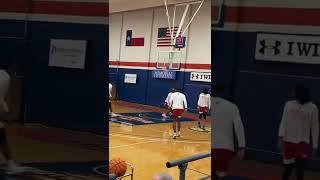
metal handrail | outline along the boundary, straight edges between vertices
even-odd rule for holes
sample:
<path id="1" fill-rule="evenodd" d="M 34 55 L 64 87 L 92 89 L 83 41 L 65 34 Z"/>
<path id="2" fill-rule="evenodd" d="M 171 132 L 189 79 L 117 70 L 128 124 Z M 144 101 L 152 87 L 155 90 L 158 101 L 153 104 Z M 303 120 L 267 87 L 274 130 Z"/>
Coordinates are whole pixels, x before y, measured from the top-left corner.
<path id="1" fill-rule="evenodd" d="M 198 160 L 209 157 L 211 157 L 211 152 L 207 152 L 209 153 L 203 153 L 199 154 L 184 158 L 176 160 L 171 161 L 166 163 L 167 168 L 172 168 L 170 167 L 178 166 L 182 164 Z"/>
<path id="2" fill-rule="evenodd" d="M 203 153 L 199 154 L 184 158 L 171 161 L 166 163 L 166 167 L 169 168 L 173 167 L 178 166 L 180 170 L 179 180 L 185 180 L 185 173 L 189 162 L 191 162 L 206 158 L 211 157 L 211 152 L 206 152 L 208 153 Z"/>

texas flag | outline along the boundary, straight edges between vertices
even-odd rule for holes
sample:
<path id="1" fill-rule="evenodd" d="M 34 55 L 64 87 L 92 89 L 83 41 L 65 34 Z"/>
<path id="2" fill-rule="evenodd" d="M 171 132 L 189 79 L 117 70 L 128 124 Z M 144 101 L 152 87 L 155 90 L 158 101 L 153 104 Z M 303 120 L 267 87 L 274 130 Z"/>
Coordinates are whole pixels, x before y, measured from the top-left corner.
<path id="1" fill-rule="evenodd" d="M 133 38 L 132 35 L 132 30 L 127 30 L 126 39 L 126 46 L 144 46 L 144 38 Z"/>

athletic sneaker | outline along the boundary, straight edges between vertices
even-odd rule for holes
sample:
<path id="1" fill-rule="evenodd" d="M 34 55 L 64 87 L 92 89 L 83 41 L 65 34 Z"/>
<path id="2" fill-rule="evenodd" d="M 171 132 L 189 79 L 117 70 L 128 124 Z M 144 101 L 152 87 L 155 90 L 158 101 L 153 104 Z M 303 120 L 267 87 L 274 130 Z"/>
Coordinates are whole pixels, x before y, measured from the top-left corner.
<path id="1" fill-rule="evenodd" d="M 177 133 L 173 133 L 173 139 L 176 139 L 177 135 Z"/>
<path id="2" fill-rule="evenodd" d="M 178 137 L 182 136 L 181 135 L 181 132 L 179 130 L 177 136 Z"/>
<path id="3" fill-rule="evenodd" d="M 10 175 L 23 173 L 27 171 L 27 167 L 24 167 L 19 165 L 15 162 L 11 160 L 9 160 L 7 165 L 6 172 L 6 173 Z"/>
<path id="4" fill-rule="evenodd" d="M 166 114 L 162 114 L 162 117 L 167 118 Z"/>
<path id="5" fill-rule="evenodd" d="M 112 112 L 111 115 L 111 117 L 116 117 L 117 115 L 116 114 Z"/>

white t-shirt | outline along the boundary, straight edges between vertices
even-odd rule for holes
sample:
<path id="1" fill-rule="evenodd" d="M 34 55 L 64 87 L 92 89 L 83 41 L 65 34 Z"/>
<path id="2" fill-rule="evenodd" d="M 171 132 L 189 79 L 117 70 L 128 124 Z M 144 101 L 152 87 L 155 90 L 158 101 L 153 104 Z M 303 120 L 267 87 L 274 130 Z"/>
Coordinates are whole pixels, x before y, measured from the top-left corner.
<path id="1" fill-rule="evenodd" d="M 212 127 L 212 148 L 219 149 L 225 149 L 229 150 L 234 151 L 235 147 L 234 146 L 234 133 L 235 131 L 238 142 L 238 146 L 241 148 L 245 148 L 245 137 L 244 128 L 241 120 L 240 113 L 236 105 L 222 98 L 217 97 L 213 97 L 211 101 L 212 103 L 211 107 Z"/>
<path id="2" fill-rule="evenodd" d="M 187 101 L 185 95 L 179 92 L 175 92 L 171 94 L 169 102 L 169 106 L 173 109 L 187 109 Z"/>
<path id="3" fill-rule="evenodd" d="M 109 98 L 112 98 L 112 87 L 113 87 L 111 83 L 109 83 Z"/>
<path id="4" fill-rule="evenodd" d="M 206 94 L 202 93 L 199 95 L 198 104 L 198 106 L 201 107 L 208 107 L 210 109 L 211 104 L 211 100 L 209 99 L 211 99 L 210 94 Z"/>
<path id="5" fill-rule="evenodd" d="M 165 103 L 169 104 L 169 102 L 172 92 L 168 93 L 168 94 L 166 98 Z"/>
<path id="6" fill-rule="evenodd" d="M 318 109 L 316 105 L 311 102 L 303 105 L 294 100 L 292 101 L 288 101 L 285 105 L 283 114 L 281 122 L 279 128 L 279 136 L 283 138 L 283 141 L 294 143 L 299 143 L 301 142 L 310 143 L 310 135 L 312 135 L 313 148 L 315 149 L 318 147 L 319 129 Z"/>
<path id="7" fill-rule="evenodd" d="M 1 112 L 5 111 L 3 112 L 8 112 L 8 107 L 6 102 L 5 99 L 7 95 L 10 83 L 10 77 L 8 73 L 4 70 L 0 70 L 0 112 L 3 111 Z"/>

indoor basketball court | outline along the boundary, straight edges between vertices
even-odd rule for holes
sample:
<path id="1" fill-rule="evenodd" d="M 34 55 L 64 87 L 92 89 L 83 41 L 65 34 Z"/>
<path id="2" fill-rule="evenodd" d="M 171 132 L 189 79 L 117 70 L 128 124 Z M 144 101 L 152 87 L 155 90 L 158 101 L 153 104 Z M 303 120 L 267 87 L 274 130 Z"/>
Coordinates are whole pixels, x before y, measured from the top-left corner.
<path id="1" fill-rule="evenodd" d="M 150 179 L 158 173 L 167 173 L 175 179 L 179 178 L 180 171 L 178 167 L 166 168 L 167 162 L 189 157 L 197 154 L 210 152 L 211 136 L 211 127 L 210 116 L 204 123 L 202 128 L 198 127 L 198 116 L 197 104 L 200 93 L 205 89 L 210 90 L 211 75 L 210 8 L 210 0 L 205 0 L 181 1 L 183 0 L 149 1 L 142 0 L 133 2 L 124 0 L 120 1 L 110 1 L 109 32 L 109 46 L 110 50 L 109 57 L 109 81 L 112 85 L 112 100 L 111 104 L 114 114 L 109 117 L 109 161 L 109 171 L 126 171 L 126 175 L 120 174 L 125 179 Z M 175 139 L 172 127 L 173 121 L 171 116 L 162 116 L 168 110 L 162 106 L 168 94 L 172 88 L 178 88 L 185 94 L 188 106 L 187 112 L 183 113 L 181 121 L 181 136 Z M 188 163 L 186 174 L 187 179 L 209 179 L 211 174 L 211 157 Z M 120 166 L 122 159 L 126 164 Z"/>
<path id="2" fill-rule="evenodd" d="M 182 134 L 181 138 L 174 140 L 172 137 L 172 120 L 168 119 L 163 122 L 161 115 L 165 109 L 149 106 L 142 106 L 138 104 L 117 101 L 113 103 L 116 113 L 127 118 L 118 117 L 119 121 L 109 122 L 109 159 L 120 158 L 125 160 L 133 166 L 134 170 L 134 179 L 151 179 L 153 175 L 161 172 L 170 174 L 175 179 L 179 179 L 179 171 L 178 167 L 170 169 L 166 168 L 165 164 L 169 161 L 190 156 L 201 153 L 206 152 L 210 149 L 210 133 L 190 130 L 189 127 L 196 125 L 196 121 L 192 120 L 197 118 L 196 114 L 187 113 L 182 125 Z M 199 179 L 206 177 L 210 175 L 211 167 L 211 158 L 196 161 L 189 164 L 186 174 L 188 178 Z M 143 113 L 147 117 L 136 118 Z M 127 173 L 131 173 L 129 166 Z"/>
<path id="3" fill-rule="evenodd" d="M 310 15 L 316 15 L 318 11 L 309 3 L 293 0 L 284 0 L 279 3 L 274 1 L 256 1 L 216 0 L 212 1 L 156 0 L 152 1 L 140 0 L 133 1 L 123 0 L 110 1 L 109 32 L 109 87 L 112 91 L 109 113 L 109 172 L 118 174 L 118 179 L 151 179 L 157 173 L 167 173 L 174 179 L 181 178 L 186 167 L 185 179 L 211 179 L 211 168 L 216 165 L 211 163 L 211 158 L 201 158 L 187 164 L 171 167 L 170 164 L 178 163 L 182 159 L 208 152 L 215 148 L 211 144 L 211 135 L 215 133 L 208 129 L 197 128 L 198 118 L 197 102 L 200 93 L 206 88 L 211 92 L 211 82 L 225 83 L 225 96 L 238 106 L 243 123 L 246 141 L 244 159 L 234 158 L 228 170 L 225 180 L 280 180 L 283 172 L 283 158 L 278 146 L 278 127 L 284 103 L 292 93 L 292 87 L 299 81 L 308 83 L 313 88 L 312 93 L 319 106 L 318 83 L 319 77 L 312 75 L 318 73 L 310 63 L 316 63 L 311 57 L 311 52 L 318 52 L 316 47 L 302 55 L 301 42 L 310 48 L 317 44 L 318 25 Z M 183 114 L 181 121 L 181 136 L 176 138 L 171 116 L 164 113 L 168 110 L 162 106 L 172 88 L 180 89 L 185 95 L 188 103 L 188 112 Z M 319 156 L 313 156 L 306 162 L 305 179 L 315 180 L 319 179 Z M 290 44 L 290 48 L 283 51 L 281 44 Z M 213 71 L 215 80 L 211 80 L 211 71 Z M 205 126 L 211 126 L 211 118 Z M 304 15 L 310 19 L 303 19 Z"/>

